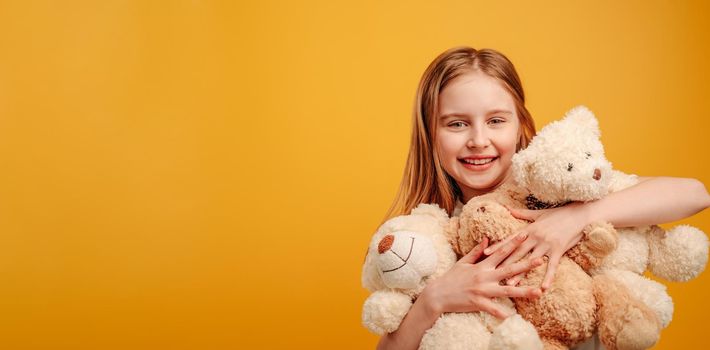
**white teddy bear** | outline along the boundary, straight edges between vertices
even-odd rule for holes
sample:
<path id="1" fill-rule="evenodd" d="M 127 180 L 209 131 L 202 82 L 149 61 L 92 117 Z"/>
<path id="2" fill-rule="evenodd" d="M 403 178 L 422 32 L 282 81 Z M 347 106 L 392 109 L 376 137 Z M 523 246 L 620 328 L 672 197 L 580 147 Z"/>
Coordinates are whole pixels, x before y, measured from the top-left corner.
<path id="1" fill-rule="evenodd" d="M 362 271 L 362 284 L 372 293 L 364 303 L 362 315 L 363 325 L 374 333 L 380 335 L 397 330 L 405 315 L 428 282 L 442 275 L 456 263 L 456 255 L 448 242 L 444 231 L 449 223 L 448 213 L 434 204 L 421 204 L 409 214 L 393 218 L 384 223 L 372 237 Z M 542 349 L 542 344 L 534 327 L 517 314 L 500 321 L 484 312 L 469 313 L 444 313 L 423 336 L 419 349 L 488 349 L 492 350 L 515 349 Z M 512 312 L 512 302 L 507 298 L 498 300 Z"/>
<path id="2" fill-rule="evenodd" d="M 610 162 L 605 158 L 598 123 L 592 112 L 583 105 L 570 110 L 562 120 L 553 122 L 543 128 L 527 148 L 513 156 L 513 172 L 517 183 L 532 194 L 528 199 L 528 209 L 538 209 L 558 206 L 570 201 L 593 201 L 638 183 L 637 177 L 613 170 Z M 671 281 L 687 281 L 698 276 L 705 268 L 708 258 L 708 240 L 705 233 L 691 226 L 683 225 L 666 231 L 657 225 L 642 227 L 618 228 L 619 238 L 617 249 L 605 258 L 600 265 L 591 270 L 591 274 L 604 274 L 625 284 L 633 296 L 642 301 L 657 313 L 663 329 L 669 324 L 673 314 L 673 303 L 664 285 L 643 276 L 647 268 L 655 275 Z"/>

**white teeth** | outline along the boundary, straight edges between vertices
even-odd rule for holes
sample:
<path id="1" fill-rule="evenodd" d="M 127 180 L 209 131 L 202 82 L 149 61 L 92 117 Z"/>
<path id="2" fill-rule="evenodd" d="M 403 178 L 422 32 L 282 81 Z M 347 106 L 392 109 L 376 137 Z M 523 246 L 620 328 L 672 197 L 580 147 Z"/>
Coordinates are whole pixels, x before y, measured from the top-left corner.
<path id="1" fill-rule="evenodd" d="M 473 159 L 475 160 L 469 159 L 464 159 L 464 163 L 465 162 L 469 164 L 480 165 L 486 164 L 491 162 L 494 158 L 488 158 L 484 159 Z"/>

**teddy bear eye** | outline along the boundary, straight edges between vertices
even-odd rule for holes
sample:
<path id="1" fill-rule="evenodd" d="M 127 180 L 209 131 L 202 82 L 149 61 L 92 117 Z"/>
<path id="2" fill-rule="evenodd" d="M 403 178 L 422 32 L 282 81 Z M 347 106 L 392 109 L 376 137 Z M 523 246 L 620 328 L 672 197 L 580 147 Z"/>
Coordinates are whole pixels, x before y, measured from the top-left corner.
<path id="1" fill-rule="evenodd" d="M 589 152 L 585 152 L 586 156 L 586 160 L 587 159 L 591 157 L 591 153 Z"/>
<path id="2" fill-rule="evenodd" d="M 574 167 L 572 163 L 569 163 L 567 169 L 568 171 L 572 171 L 573 167 Z"/>

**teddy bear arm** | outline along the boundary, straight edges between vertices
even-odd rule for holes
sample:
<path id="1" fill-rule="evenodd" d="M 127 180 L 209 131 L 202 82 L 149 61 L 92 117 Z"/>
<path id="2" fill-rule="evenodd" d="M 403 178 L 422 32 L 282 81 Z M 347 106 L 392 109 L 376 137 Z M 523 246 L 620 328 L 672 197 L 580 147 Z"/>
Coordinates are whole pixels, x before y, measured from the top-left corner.
<path id="1" fill-rule="evenodd" d="M 412 298 L 404 293 L 388 290 L 383 291 L 377 291 L 371 294 L 366 300 L 363 306 L 362 318 L 362 322 L 365 327 L 373 333 L 381 335 L 397 330 L 403 319 L 412 306 Z"/>
<path id="2" fill-rule="evenodd" d="M 487 349 L 490 339 L 490 332 L 483 323 L 479 312 L 474 313 L 444 313 L 438 318 L 432 327 L 425 332 L 420 343 L 419 350 L 463 349 Z"/>
<path id="3" fill-rule="evenodd" d="M 697 277 L 707 267 L 709 244 L 706 234 L 693 226 L 685 225 L 679 225 L 667 231 L 655 224 L 650 230 L 647 237 L 649 244 L 649 268 L 654 275 L 675 282 L 685 282 Z"/>
<path id="4" fill-rule="evenodd" d="M 579 243 L 567 252 L 567 256 L 579 265 L 587 272 L 601 265 L 605 257 L 609 255 L 617 247 L 618 241 L 618 233 L 611 224 L 604 222 L 596 222 L 589 225 L 583 229 L 583 236 Z"/>

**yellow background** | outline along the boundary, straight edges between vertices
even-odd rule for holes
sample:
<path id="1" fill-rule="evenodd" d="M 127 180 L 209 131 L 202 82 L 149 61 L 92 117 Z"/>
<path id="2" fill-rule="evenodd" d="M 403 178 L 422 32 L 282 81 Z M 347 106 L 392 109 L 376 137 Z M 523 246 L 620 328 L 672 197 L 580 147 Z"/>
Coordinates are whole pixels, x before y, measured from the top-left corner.
<path id="1" fill-rule="evenodd" d="M 576 104 L 587 104 L 599 117 L 608 157 L 619 170 L 643 175 L 694 177 L 710 185 L 708 147 L 710 84 L 710 9 L 707 2 L 636 1 L 569 2 L 421 1 L 282 1 L 0 1 L 0 349 L 183 349 L 372 348 L 378 340 L 360 325 L 360 307 L 368 293 L 360 287 L 360 267 L 368 241 L 395 195 L 408 149 L 411 110 L 417 81 L 430 61 L 447 48 L 459 45 L 498 48 L 514 62 L 522 79 L 538 129 Z M 667 283 L 676 307 L 673 320 L 656 349 L 683 348 L 706 336 L 710 272 L 689 283 Z M 710 210 L 683 221 L 710 231 Z"/>

